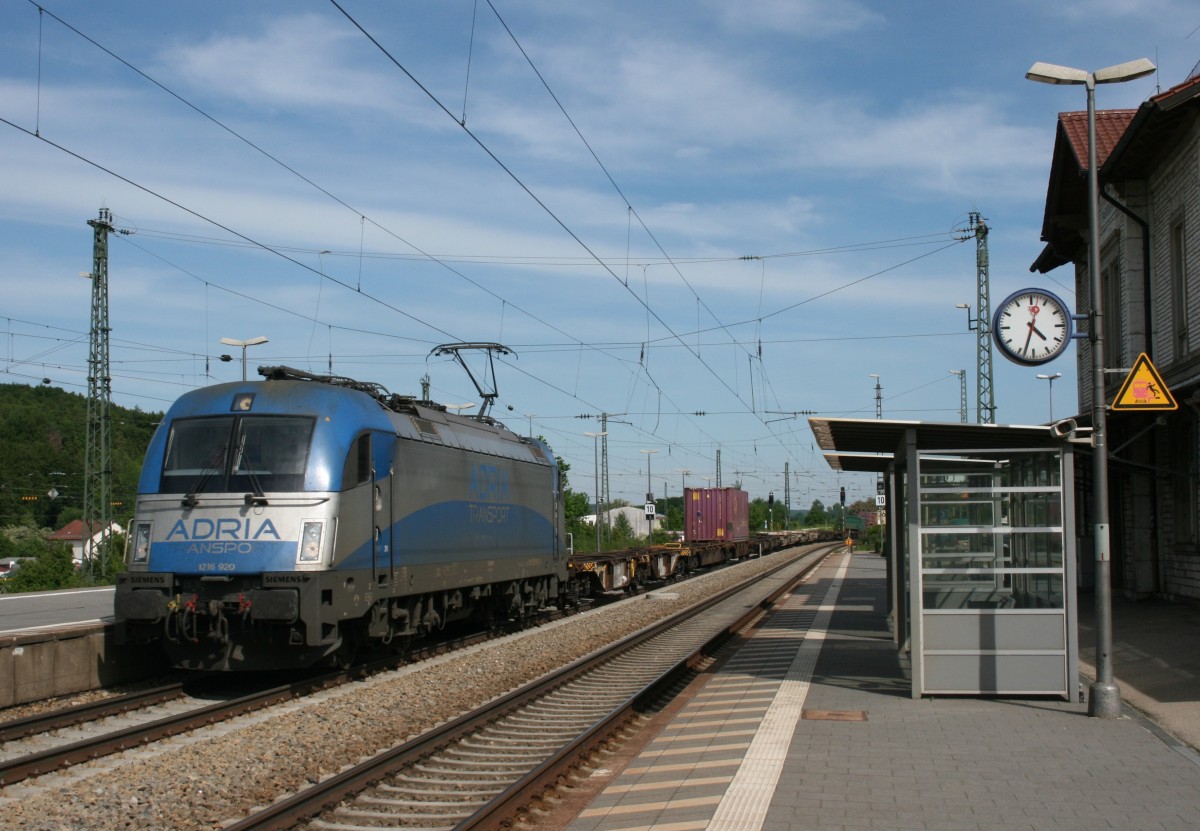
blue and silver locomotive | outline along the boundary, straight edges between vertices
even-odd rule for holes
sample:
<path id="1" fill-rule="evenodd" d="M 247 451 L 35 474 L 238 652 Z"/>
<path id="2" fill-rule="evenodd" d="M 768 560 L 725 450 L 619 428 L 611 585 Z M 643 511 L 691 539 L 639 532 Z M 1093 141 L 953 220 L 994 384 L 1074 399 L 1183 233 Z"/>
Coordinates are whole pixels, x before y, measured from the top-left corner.
<path id="1" fill-rule="evenodd" d="M 519 437 L 492 419 L 459 416 L 434 403 L 390 394 L 377 385 L 281 367 L 259 368 L 266 380 L 221 384 L 187 393 L 171 407 L 146 452 L 127 555 L 127 572 L 119 576 L 114 602 L 118 640 L 127 643 L 162 642 L 175 666 L 198 670 L 280 669 L 347 660 L 361 645 L 404 641 L 469 616 L 496 623 L 525 617 L 537 609 L 565 603 L 568 586 L 558 465 L 548 447 L 536 439 Z"/>

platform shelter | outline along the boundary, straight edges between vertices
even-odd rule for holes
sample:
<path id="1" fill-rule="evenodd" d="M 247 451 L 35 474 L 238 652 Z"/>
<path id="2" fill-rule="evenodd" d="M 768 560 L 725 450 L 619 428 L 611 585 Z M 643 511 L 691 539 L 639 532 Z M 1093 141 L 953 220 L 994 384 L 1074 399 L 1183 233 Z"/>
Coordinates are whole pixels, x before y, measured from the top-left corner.
<path id="1" fill-rule="evenodd" d="M 912 696 L 967 695 L 1059 696 L 1073 701 L 1079 692 L 1076 604 L 1076 543 L 1072 444 L 1052 435 L 1048 427 L 855 419 L 809 418 L 813 433 L 833 469 L 880 474 L 886 522 L 884 555 L 888 558 L 889 614 L 898 648 L 906 652 L 911 662 Z"/>

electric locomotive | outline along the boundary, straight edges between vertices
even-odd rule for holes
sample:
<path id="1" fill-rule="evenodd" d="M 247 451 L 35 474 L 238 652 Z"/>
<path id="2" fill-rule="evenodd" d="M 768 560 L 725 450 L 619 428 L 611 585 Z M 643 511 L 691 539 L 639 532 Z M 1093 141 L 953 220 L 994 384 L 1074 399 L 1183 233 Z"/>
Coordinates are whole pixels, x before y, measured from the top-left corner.
<path id="1" fill-rule="evenodd" d="M 397 644 L 471 615 L 492 624 L 525 617 L 537 609 L 567 602 L 568 587 L 561 490 L 556 459 L 541 440 L 519 437 L 491 418 L 459 416 L 432 402 L 390 394 L 379 385 L 281 367 L 259 367 L 264 380 L 220 384 L 186 393 L 171 407 L 147 449 L 123 573 L 119 575 L 114 602 L 118 644 L 161 642 L 174 666 L 194 670 L 284 669 L 347 661 L 363 644 Z"/>

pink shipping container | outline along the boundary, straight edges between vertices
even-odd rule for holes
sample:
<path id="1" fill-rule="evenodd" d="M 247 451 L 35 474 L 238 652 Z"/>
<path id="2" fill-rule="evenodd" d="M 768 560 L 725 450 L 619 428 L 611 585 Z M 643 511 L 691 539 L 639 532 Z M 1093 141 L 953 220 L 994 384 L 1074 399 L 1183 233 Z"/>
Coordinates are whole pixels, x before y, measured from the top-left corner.
<path id="1" fill-rule="evenodd" d="M 742 490 L 733 488 L 684 488 L 685 542 L 743 541 L 749 539 L 748 508 L 748 493 Z"/>

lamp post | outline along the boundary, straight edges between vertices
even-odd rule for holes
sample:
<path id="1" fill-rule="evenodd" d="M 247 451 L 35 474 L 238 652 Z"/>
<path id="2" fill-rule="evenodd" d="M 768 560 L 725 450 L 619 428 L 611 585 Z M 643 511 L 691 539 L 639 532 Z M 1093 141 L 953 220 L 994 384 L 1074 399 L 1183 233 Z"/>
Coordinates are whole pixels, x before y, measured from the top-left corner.
<path id="1" fill-rule="evenodd" d="M 244 340 L 240 340 L 224 337 L 220 338 L 220 343 L 227 345 L 241 348 L 242 352 L 242 380 L 247 381 L 247 375 L 246 350 L 248 346 L 257 345 L 268 342 L 268 338 L 264 336 L 258 336 Z"/>
<path id="2" fill-rule="evenodd" d="M 657 450 L 643 450 L 638 451 L 647 455 L 647 480 L 646 509 L 648 528 L 648 544 L 652 542 L 653 515 L 652 511 L 652 507 L 654 503 L 651 480 L 651 456 L 659 451 Z"/>
<path id="3" fill-rule="evenodd" d="M 1036 377 L 1039 379 L 1048 381 L 1049 391 L 1049 421 L 1053 423 L 1053 394 L 1052 392 L 1054 380 L 1061 377 L 1061 373 L 1045 374 L 1038 373 Z"/>
<path id="4" fill-rule="evenodd" d="M 687 506 L 684 497 L 686 490 L 686 475 L 692 472 L 692 469 L 683 468 L 685 469 L 676 469 L 681 475 L 681 489 L 680 493 L 681 505 L 681 520 L 686 528 L 686 518 L 685 513 Z"/>
<path id="5" fill-rule="evenodd" d="M 959 377 L 960 385 L 960 396 L 959 411 L 961 423 L 967 423 L 968 416 L 966 369 L 960 369 L 958 370 L 948 370 L 949 374 L 954 375 Z"/>
<path id="6" fill-rule="evenodd" d="M 600 549 L 600 510 L 598 444 L 599 438 L 607 435 L 607 431 L 603 432 L 585 432 L 584 435 L 594 438 L 594 482 L 595 492 L 596 514 L 594 523 L 596 552 L 599 553 Z"/>
<path id="7" fill-rule="evenodd" d="M 1100 269 L 1098 203 L 1099 193 L 1096 145 L 1095 107 L 1095 84 L 1114 83 L 1136 79 L 1152 73 L 1156 67 L 1150 60 L 1143 58 L 1092 72 L 1037 61 L 1026 74 L 1027 79 L 1050 84 L 1084 85 L 1086 89 L 1088 152 L 1088 266 L 1091 309 L 1088 335 L 1091 347 L 1092 375 L 1093 512 L 1094 520 L 1096 665 L 1096 679 L 1089 689 L 1089 716 L 1113 719 L 1121 715 L 1120 689 L 1113 679 L 1111 596 L 1110 578 L 1111 562 L 1108 493 L 1102 285 Z"/>

